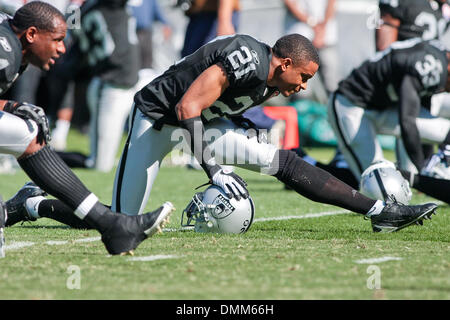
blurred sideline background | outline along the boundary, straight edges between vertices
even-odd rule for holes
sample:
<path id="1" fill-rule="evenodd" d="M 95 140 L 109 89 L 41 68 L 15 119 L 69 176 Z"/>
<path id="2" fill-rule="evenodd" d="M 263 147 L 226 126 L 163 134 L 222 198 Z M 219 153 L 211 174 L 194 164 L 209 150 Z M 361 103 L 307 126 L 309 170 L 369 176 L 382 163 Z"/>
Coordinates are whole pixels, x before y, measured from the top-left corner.
<path id="1" fill-rule="evenodd" d="M 351 70 L 375 52 L 374 39 L 374 28 L 377 16 L 378 0 L 337 0 L 337 17 L 339 33 L 339 45 L 341 78 L 348 74 Z M 242 9 L 240 19 L 239 33 L 248 34 L 272 46 L 278 38 L 284 34 L 283 28 L 284 24 L 285 10 L 283 1 L 271 0 L 241 0 Z M 187 19 L 181 9 L 174 6 L 174 0 L 160 0 L 161 6 L 173 27 L 173 34 L 171 43 L 165 43 L 161 32 L 155 31 L 154 36 L 154 48 L 160 48 L 155 51 L 155 67 L 160 70 L 164 70 L 174 62 L 170 57 L 178 57 L 184 41 L 184 34 L 187 23 Z"/>

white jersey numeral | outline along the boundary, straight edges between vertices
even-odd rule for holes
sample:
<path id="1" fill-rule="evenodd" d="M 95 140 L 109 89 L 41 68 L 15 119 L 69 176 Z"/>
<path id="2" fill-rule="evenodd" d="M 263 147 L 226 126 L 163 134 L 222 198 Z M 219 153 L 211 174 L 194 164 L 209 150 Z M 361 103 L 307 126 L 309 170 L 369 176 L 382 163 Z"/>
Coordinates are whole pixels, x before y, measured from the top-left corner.
<path id="1" fill-rule="evenodd" d="M 255 70 L 256 68 L 255 64 L 252 62 L 253 58 L 253 57 L 249 49 L 245 46 L 241 46 L 239 50 L 236 50 L 227 56 L 227 58 L 230 62 L 234 70 L 237 70 L 237 71 L 234 72 L 236 79 L 239 79 L 246 74 L 252 70 Z M 249 64 L 242 70 L 238 70 L 242 65 L 246 65 L 244 64 Z"/>
<path id="2" fill-rule="evenodd" d="M 98 62 L 110 56 L 115 49 L 115 45 L 111 35 L 108 30 L 106 22 L 102 14 L 97 11 L 92 11 L 83 18 L 83 25 L 78 34 L 79 36 L 80 49 L 88 55 L 88 61 L 89 65 L 94 65 Z"/>
<path id="3" fill-rule="evenodd" d="M 10 16 L 2 12 L 0 12 L 0 23 L 4 22 L 3 21 L 8 19 L 11 18 Z"/>
<path id="4" fill-rule="evenodd" d="M 443 67 L 441 61 L 437 59 L 433 56 L 431 54 L 427 54 L 424 59 L 424 61 L 420 61 L 416 62 L 415 67 L 417 71 L 422 77 L 422 83 L 426 89 L 427 88 L 437 85 L 440 81 L 440 76 L 443 70 Z"/>
<path id="5" fill-rule="evenodd" d="M 233 111 L 229 106 L 221 101 L 218 100 L 214 102 L 212 106 L 219 108 L 222 113 L 227 115 L 238 114 L 252 106 L 254 102 L 251 97 L 247 96 L 241 96 L 243 97 L 238 97 L 234 98 L 234 99 L 236 103 L 241 105 L 238 109 Z M 202 114 L 204 118 L 208 121 L 214 118 L 220 117 L 220 114 L 216 114 L 211 111 L 211 108 L 206 108 L 208 109 L 203 110 Z"/>
<path id="6" fill-rule="evenodd" d="M 443 35 L 447 27 L 447 23 L 444 18 L 437 20 L 434 15 L 428 12 L 422 12 L 415 18 L 415 25 L 422 27 L 426 26 L 426 29 L 421 37 L 425 40 L 429 40 L 439 38 Z"/>
<path id="7" fill-rule="evenodd" d="M 416 18 L 414 23 L 418 26 L 424 27 L 426 24 L 427 28 L 422 35 L 423 40 L 428 40 L 436 38 L 438 34 L 437 33 L 437 22 L 435 17 L 433 14 L 426 12 L 421 12 Z"/>

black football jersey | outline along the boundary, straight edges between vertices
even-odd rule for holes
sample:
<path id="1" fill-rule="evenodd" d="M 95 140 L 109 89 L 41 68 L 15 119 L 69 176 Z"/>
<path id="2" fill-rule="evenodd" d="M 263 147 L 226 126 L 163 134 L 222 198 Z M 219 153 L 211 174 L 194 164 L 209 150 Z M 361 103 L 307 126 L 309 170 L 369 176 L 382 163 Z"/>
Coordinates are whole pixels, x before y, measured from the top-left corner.
<path id="1" fill-rule="evenodd" d="M 205 45 L 192 54 L 184 58 L 170 67 L 165 73 L 155 79 L 135 95 L 135 103 L 142 112 L 153 119 L 161 119 L 164 123 L 178 125 L 175 107 L 184 94 L 197 77 L 205 70 L 214 64 L 221 63 L 225 68 L 229 82 L 229 86 L 213 104 L 202 112 L 202 120 L 206 122 L 217 117 L 227 117 L 241 114 L 249 108 L 262 103 L 274 94 L 277 89 L 268 87 L 266 83 L 269 71 L 271 56 L 271 47 L 247 35 L 234 35 L 232 36 L 219 37 Z"/>
<path id="2" fill-rule="evenodd" d="M 138 80 L 139 62 L 138 45 L 138 41 L 133 23 L 134 19 L 129 13 L 126 7 L 114 6 L 100 0 L 87 0 L 81 8 L 81 28 L 73 28 L 71 32 L 73 43 L 71 49 L 78 54 L 77 72 L 89 73 L 94 76 L 99 76 L 105 81 L 121 86 L 130 87 L 135 85 Z"/>
<path id="3" fill-rule="evenodd" d="M 443 17 L 442 4 L 436 1 L 422 0 L 380 0 L 379 5 L 381 16 L 384 13 L 388 13 L 401 22 L 398 32 L 398 39 L 399 41 L 416 37 L 421 37 L 425 40 L 438 39 L 443 35 L 448 26 L 448 21 Z"/>
<path id="4" fill-rule="evenodd" d="M 352 102 L 364 108 L 382 110 L 393 107 L 398 107 L 399 99 L 398 95 L 400 84 L 406 74 L 414 77 L 415 89 L 422 101 L 423 106 L 427 106 L 432 95 L 444 90 L 447 79 L 447 60 L 445 50 L 437 40 L 425 41 L 417 38 L 394 43 L 391 47 L 377 54 L 373 59 L 365 61 L 361 66 L 353 70 L 350 75 L 339 83 L 338 91 L 344 95 Z"/>
<path id="5" fill-rule="evenodd" d="M 432 94 L 444 91 L 447 80 L 447 62 L 446 50 L 438 40 L 423 41 L 419 38 L 412 39 L 393 43 L 389 48 L 377 54 L 374 59 L 365 62 L 351 73 L 349 77 L 339 83 L 338 92 L 342 93 L 355 104 L 365 108 L 383 110 L 387 108 L 394 108 L 398 111 L 401 134 L 405 147 L 411 160 L 419 171 L 423 167 L 424 157 L 421 147 L 416 141 L 420 141 L 420 135 L 416 123 L 416 119 L 421 107 L 430 107 Z"/>
<path id="6" fill-rule="evenodd" d="M 0 95 L 7 91 L 8 89 L 22 72 L 23 72 L 27 65 L 22 66 L 22 47 L 19 40 L 11 28 L 8 21 L 11 17 L 4 14 L 0 14 Z"/>

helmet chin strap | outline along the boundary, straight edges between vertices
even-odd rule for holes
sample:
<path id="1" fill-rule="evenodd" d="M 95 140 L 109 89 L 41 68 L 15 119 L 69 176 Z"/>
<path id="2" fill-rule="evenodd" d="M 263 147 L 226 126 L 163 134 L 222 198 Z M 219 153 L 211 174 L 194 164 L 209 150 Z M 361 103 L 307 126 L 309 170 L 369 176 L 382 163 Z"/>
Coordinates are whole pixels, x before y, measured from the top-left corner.
<path id="1" fill-rule="evenodd" d="M 204 186 L 212 184 L 212 182 L 210 181 L 207 182 L 195 188 L 194 190 L 198 190 L 200 188 L 204 187 Z"/>
<path id="2" fill-rule="evenodd" d="M 390 198 L 385 188 L 382 180 L 378 169 L 377 169 L 373 172 L 377 181 L 383 196 L 385 202 L 390 199 Z"/>
<path id="3" fill-rule="evenodd" d="M 410 184 L 392 162 L 382 161 L 384 162 L 377 162 L 368 167 L 361 176 L 360 189 L 363 194 L 374 199 L 382 200 L 387 203 L 391 202 L 395 202 L 407 205 L 411 199 L 412 193 L 410 189 Z"/>

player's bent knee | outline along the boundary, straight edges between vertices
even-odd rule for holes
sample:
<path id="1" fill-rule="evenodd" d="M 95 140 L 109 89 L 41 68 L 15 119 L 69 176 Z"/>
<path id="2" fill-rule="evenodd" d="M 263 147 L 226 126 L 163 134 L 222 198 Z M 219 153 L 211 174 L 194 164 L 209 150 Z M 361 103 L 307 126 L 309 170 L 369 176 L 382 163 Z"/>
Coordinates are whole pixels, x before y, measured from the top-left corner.
<path id="1" fill-rule="evenodd" d="M 25 151 L 22 155 L 18 157 L 18 159 L 22 159 L 23 158 L 31 155 L 37 152 L 42 149 L 45 145 L 45 143 L 41 143 L 43 144 L 37 142 L 37 135 L 30 143 Z"/>
<path id="2" fill-rule="evenodd" d="M 38 132 L 38 125 L 33 121 L 27 121 L 9 113 L 0 111 L 0 153 L 10 154 L 18 158 L 22 157 L 22 156 L 31 154 L 41 149 L 44 145 L 39 145 L 36 140 Z"/>
<path id="3" fill-rule="evenodd" d="M 277 150 L 276 146 L 271 144 L 258 142 L 257 137 L 248 138 L 243 129 L 228 130 L 224 133 L 218 128 L 212 128 L 218 131 L 215 140 L 210 145 L 211 149 L 213 150 L 216 161 L 221 164 L 229 164 L 255 171 L 265 171 L 265 168 L 269 168 L 274 160 L 273 160 Z"/>

